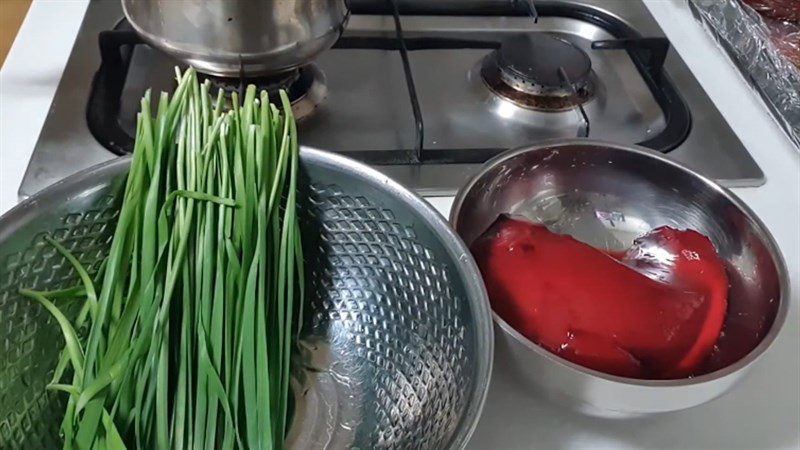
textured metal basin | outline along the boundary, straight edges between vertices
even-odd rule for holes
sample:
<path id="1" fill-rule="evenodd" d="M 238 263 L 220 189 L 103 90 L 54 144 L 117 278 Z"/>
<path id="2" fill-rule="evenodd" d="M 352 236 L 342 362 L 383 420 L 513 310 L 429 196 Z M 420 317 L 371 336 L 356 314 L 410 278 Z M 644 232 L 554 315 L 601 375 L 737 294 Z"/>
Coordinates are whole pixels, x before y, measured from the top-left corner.
<path id="1" fill-rule="evenodd" d="M 476 423 L 485 398 L 491 370 L 493 342 L 490 308 L 477 268 L 464 245 L 435 210 L 411 192 L 362 164 L 323 151 L 302 149 L 300 211 L 306 267 L 308 300 L 293 382 L 294 415 L 287 442 L 291 448 L 463 448 Z M 17 295 L 18 288 L 54 289 L 78 284 L 72 269 L 42 238 L 47 234 L 64 244 L 92 272 L 97 270 L 109 247 L 119 206 L 119 198 L 130 160 L 122 158 L 75 175 L 30 198 L 0 218 L 0 382 L 0 449 L 60 448 L 58 429 L 64 405 L 63 394 L 44 391 L 63 343 L 58 326 L 40 306 Z"/>

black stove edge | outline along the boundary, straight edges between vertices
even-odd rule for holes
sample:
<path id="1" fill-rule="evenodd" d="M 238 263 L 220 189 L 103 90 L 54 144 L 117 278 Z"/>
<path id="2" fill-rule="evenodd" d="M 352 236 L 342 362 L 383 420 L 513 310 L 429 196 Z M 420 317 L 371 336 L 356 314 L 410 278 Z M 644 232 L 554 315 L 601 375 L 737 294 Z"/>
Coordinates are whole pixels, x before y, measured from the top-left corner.
<path id="1" fill-rule="evenodd" d="M 392 3 L 396 4 L 400 15 L 453 15 L 456 10 L 458 15 L 470 16 L 532 16 L 527 0 L 376 0 L 348 0 L 353 14 L 392 15 Z M 536 0 L 535 3 L 537 15 L 542 16 L 540 5 L 547 2 Z"/>
<path id="2" fill-rule="evenodd" d="M 589 6 L 553 1 L 536 1 L 539 16 L 556 16 L 573 18 L 599 26 L 617 38 L 592 47 L 597 51 L 626 50 L 656 99 L 665 117 L 665 128 L 652 138 L 637 144 L 665 153 L 679 146 L 687 137 L 691 129 L 691 113 L 662 67 L 664 54 L 670 46 L 667 38 L 646 38 L 622 21 L 602 11 Z M 94 137 L 105 147 L 116 154 L 131 153 L 134 139 L 122 129 L 118 121 L 121 94 L 127 73 L 132 47 L 143 42 L 130 28 L 123 18 L 112 30 L 99 33 L 101 64 L 93 80 L 86 111 L 88 126 Z M 530 12 L 525 2 L 513 0 L 498 1 L 488 0 L 431 1 L 395 0 L 401 15 L 460 15 L 529 16 Z M 387 152 L 361 151 L 341 152 L 374 165 L 421 163 L 481 163 L 507 149 L 490 149 L 449 149 L 419 152 L 413 149 L 402 149 Z M 496 48 L 500 43 L 489 41 L 436 38 L 409 38 L 403 40 L 404 46 L 395 38 L 343 36 L 333 48 L 360 48 L 403 51 L 469 48 Z M 351 0 L 352 14 L 394 15 L 393 1 L 378 2 L 366 0 Z"/>

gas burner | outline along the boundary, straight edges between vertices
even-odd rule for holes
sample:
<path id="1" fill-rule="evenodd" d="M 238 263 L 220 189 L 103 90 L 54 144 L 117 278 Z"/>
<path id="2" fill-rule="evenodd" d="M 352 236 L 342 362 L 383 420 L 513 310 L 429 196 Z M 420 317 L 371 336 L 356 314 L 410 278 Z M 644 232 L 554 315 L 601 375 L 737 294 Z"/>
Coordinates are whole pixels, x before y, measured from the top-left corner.
<path id="1" fill-rule="evenodd" d="M 480 70 L 482 79 L 489 89 L 499 96 L 524 108 L 545 111 L 563 111 L 584 103 L 592 97 L 594 90 L 593 75 L 590 58 L 585 52 L 570 42 L 546 33 L 517 34 L 502 41 L 500 47 L 484 58 Z"/>
<path id="2" fill-rule="evenodd" d="M 279 103 L 278 91 L 282 89 L 286 91 L 291 103 L 296 119 L 300 120 L 310 115 L 324 99 L 326 95 L 325 79 L 322 71 L 312 64 L 304 67 L 276 75 L 260 77 L 247 77 L 243 78 L 223 77 L 199 73 L 200 80 L 208 80 L 211 84 L 211 92 L 215 94 L 218 88 L 229 94 L 235 92 L 242 96 L 247 85 L 255 85 L 258 92 L 266 90 L 272 102 Z"/>
<path id="3" fill-rule="evenodd" d="M 197 73 L 201 81 L 208 80 L 211 84 L 212 92 L 221 89 L 227 93 L 238 92 L 242 95 L 244 89 L 251 84 L 255 85 L 259 91 L 266 90 L 271 94 L 277 94 L 278 90 L 282 89 L 286 90 L 289 95 L 291 100 L 295 100 L 305 93 L 313 78 L 308 70 L 295 69 L 291 71 L 271 76 L 257 77 L 246 77 L 242 78 L 234 77 L 223 77 L 209 74 Z"/>

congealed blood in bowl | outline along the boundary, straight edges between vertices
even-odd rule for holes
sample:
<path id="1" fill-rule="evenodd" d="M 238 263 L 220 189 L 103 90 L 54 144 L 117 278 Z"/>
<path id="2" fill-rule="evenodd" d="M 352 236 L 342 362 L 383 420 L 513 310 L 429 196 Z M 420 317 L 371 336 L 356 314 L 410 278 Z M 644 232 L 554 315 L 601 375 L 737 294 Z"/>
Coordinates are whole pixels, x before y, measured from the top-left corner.
<path id="1" fill-rule="evenodd" d="M 572 362 L 611 374 L 639 378 L 666 379 L 690 376 L 708 357 L 721 330 L 726 311 L 728 283 L 724 268 L 708 238 L 694 231 L 660 227 L 640 237 L 628 251 L 615 257 L 565 235 L 554 234 L 544 226 L 503 215 L 471 246 L 483 276 L 493 308 L 502 318 L 523 335 L 550 351 Z"/>

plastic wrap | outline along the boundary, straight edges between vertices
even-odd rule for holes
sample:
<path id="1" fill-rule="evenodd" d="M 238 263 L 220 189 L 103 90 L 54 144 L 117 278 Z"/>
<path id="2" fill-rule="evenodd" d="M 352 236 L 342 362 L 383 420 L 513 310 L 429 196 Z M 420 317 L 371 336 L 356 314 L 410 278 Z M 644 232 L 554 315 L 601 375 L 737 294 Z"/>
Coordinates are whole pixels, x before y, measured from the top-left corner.
<path id="1" fill-rule="evenodd" d="M 793 22 L 800 22 L 800 2 L 797 0 L 741 0 L 745 3 L 757 11 L 761 15 L 768 18 Z"/>
<path id="2" fill-rule="evenodd" d="M 800 150 L 800 26 L 795 20 L 800 18 L 800 1 L 794 0 L 688 0 L 691 9 L 730 57 L 751 85 L 762 97 L 779 123 L 794 143 Z"/>
<path id="3" fill-rule="evenodd" d="M 741 0 L 762 16 L 771 36 L 772 41 L 780 53 L 797 67 L 800 68 L 800 0 Z"/>
<path id="4" fill-rule="evenodd" d="M 767 19 L 766 22 L 771 33 L 771 39 L 779 52 L 782 56 L 790 61 L 796 68 L 800 68 L 800 25 L 792 22 L 771 20 Z M 797 5 L 800 9 L 800 4 Z"/>

